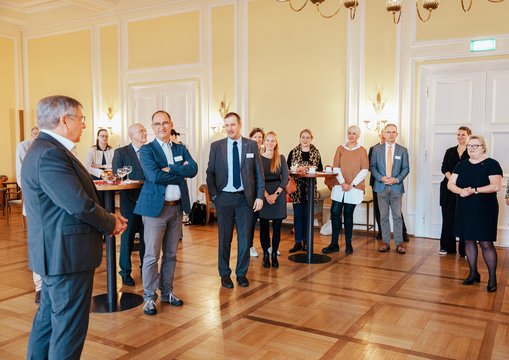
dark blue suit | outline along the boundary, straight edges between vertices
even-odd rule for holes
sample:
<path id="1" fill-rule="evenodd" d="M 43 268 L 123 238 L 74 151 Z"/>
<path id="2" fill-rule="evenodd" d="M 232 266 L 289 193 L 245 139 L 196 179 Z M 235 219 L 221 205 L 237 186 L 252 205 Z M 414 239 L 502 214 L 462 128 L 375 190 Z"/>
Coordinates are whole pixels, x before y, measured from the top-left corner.
<path id="1" fill-rule="evenodd" d="M 119 274 L 123 277 L 130 275 L 132 270 L 131 257 L 134 241 L 135 233 L 140 233 L 140 245 L 139 252 L 141 264 L 143 261 L 144 250 L 143 231 L 143 223 L 140 215 L 134 214 L 134 209 L 140 193 L 140 189 L 133 189 L 120 191 L 120 212 L 128 221 L 127 228 L 122 234 L 121 239 L 119 261 L 120 270 Z M 131 144 L 118 148 L 115 150 L 112 162 L 112 170 L 116 173 L 117 169 L 126 166 L 132 166 L 132 173 L 128 175 L 131 180 L 143 180 L 145 179 L 141 165 L 133 145 Z"/>
<path id="2" fill-rule="evenodd" d="M 87 331 L 95 268 L 100 265 L 103 252 L 102 233 L 112 233 L 115 227 L 115 218 L 100 206 L 97 191 L 88 172 L 80 162 L 64 145 L 48 134 L 41 132 L 28 151 L 22 166 L 22 185 L 27 216 L 29 264 L 31 269 L 42 276 L 43 283 L 40 306 L 35 316 L 29 340 L 27 359 L 79 359 L 82 350 Z"/>
<path id="3" fill-rule="evenodd" d="M 154 217 L 159 215 L 163 208 L 165 191 L 167 185 L 178 185 L 181 191 L 183 212 L 189 213 L 191 207 L 188 188 L 185 179 L 186 177 L 191 178 L 197 174 L 198 168 L 196 163 L 192 158 L 186 147 L 182 144 L 172 143 L 172 150 L 175 163 L 169 166 L 166 157 L 157 140 L 153 140 L 152 142 L 145 145 L 140 149 L 140 157 L 143 170 L 146 179 L 137 202 L 135 213 L 141 215 Z M 170 167 L 170 173 L 160 170 L 165 167 Z"/>

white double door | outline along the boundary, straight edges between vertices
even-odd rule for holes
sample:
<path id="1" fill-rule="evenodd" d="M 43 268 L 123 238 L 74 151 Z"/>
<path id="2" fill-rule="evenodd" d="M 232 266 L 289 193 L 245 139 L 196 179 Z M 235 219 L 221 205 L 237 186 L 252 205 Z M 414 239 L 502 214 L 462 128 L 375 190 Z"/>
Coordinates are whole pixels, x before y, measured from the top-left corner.
<path id="1" fill-rule="evenodd" d="M 154 112 L 158 110 L 164 110 L 170 114 L 175 130 L 180 134 L 179 138 L 188 148 L 193 158 L 198 162 L 197 156 L 197 130 L 198 126 L 197 111 L 197 83 L 193 81 L 186 82 L 174 82 L 150 84 L 136 85 L 131 86 L 129 90 L 130 94 L 129 111 L 132 120 L 128 123 L 142 123 L 148 131 L 148 142 L 154 140 L 155 136 L 151 126 L 151 118 Z M 191 201 L 191 203 L 195 201 L 197 197 L 197 177 L 191 179 L 187 179 Z"/>
<path id="2" fill-rule="evenodd" d="M 416 142 L 417 161 L 416 166 L 416 210 L 415 233 L 419 236 L 440 238 L 442 220 L 439 202 L 439 190 L 442 179 L 441 166 L 446 149 L 457 144 L 456 137 L 457 129 L 461 126 L 467 126 L 472 129 L 473 134 L 485 136 L 489 149 L 489 156 L 499 161 L 504 171 L 504 188 L 499 193 L 498 245 L 509 246 L 509 208 L 504 204 L 505 186 L 507 179 L 505 175 L 509 167 L 509 61 L 497 62 L 488 62 L 422 66 L 421 72 L 420 108 Z"/>

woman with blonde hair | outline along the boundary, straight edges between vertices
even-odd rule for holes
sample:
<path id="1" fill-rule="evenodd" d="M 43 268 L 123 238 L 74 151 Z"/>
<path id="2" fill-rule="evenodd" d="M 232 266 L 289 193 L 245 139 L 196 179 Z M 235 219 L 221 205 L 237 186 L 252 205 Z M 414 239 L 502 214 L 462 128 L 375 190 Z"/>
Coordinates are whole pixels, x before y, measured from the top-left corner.
<path id="1" fill-rule="evenodd" d="M 282 220 L 287 217 L 286 206 L 286 196 L 285 187 L 288 182 L 288 178 L 289 174 L 285 157 L 280 153 L 277 135 L 275 132 L 271 131 L 266 134 L 264 144 L 264 151 L 261 155 L 262 166 L 265 180 L 264 204 L 259 213 L 260 223 L 260 240 L 263 251 L 263 266 L 267 268 L 271 266 L 275 268 L 279 267 L 279 263 L 277 258 L 281 234 L 281 228 Z M 270 234 L 270 221 L 272 221 L 272 245 Z M 273 249 L 269 255 L 269 248 Z M 271 263 L 269 260 L 271 254 Z"/>
<path id="2" fill-rule="evenodd" d="M 341 231 L 342 215 L 345 229 L 345 252 L 349 254 L 353 253 L 352 241 L 353 223 L 353 216 L 356 205 L 361 203 L 363 199 L 365 184 L 365 179 L 368 173 L 369 164 L 368 155 L 366 149 L 357 143 L 360 136 L 360 127 L 353 125 L 347 128 L 347 141 L 345 145 L 338 146 L 334 158 L 333 164 L 334 170 L 338 172 L 337 176 L 332 178 L 326 179 L 326 184 L 331 190 L 331 200 L 332 198 L 331 213 L 332 233 L 330 245 L 322 249 L 323 253 L 339 252 L 339 236 Z"/>
<path id="3" fill-rule="evenodd" d="M 481 248 L 484 260 L 488 268 L 489 276 L 487 287 L 487 292 L 493 292 L 497 290 L 496 268 L 497 264 L 497 254 L 493 244 L 497 237 L 498 207 L 497 192 L 501 190 L 502 176 L 502 169 L 497 161 L 488 157 L 486 141 L 483 136 L 471 136 L 466 147 L 469 155 L 469 159 L 461 162 L 454 169 L 448 183 L 448 189 L 458 195 L 455 220 L 455 236 L 465 239 L 465 248 L 470 270 L 469 276 L 463 282 L 464 286 L 480 282 L 481 277 L 477 269 L 478 242 Z"/>

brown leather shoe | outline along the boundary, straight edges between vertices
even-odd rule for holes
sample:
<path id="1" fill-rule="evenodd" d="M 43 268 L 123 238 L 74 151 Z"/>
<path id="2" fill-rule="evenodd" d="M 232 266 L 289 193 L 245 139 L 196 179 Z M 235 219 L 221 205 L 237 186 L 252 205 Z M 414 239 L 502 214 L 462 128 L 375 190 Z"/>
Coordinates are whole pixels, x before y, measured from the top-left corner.
<path id="1" fill-rule="evenodd" d="M 406 252 L 406 250 L 403 245 L 399 244 L 398 243 L 396 250 L 399 254 L 405 254 Z"/>
<path id="2" fill-rule="evenodd" d="M 379 252 L 388 252 L 390 249 L 390 245 L 385 243 L 379 248 Z"/>

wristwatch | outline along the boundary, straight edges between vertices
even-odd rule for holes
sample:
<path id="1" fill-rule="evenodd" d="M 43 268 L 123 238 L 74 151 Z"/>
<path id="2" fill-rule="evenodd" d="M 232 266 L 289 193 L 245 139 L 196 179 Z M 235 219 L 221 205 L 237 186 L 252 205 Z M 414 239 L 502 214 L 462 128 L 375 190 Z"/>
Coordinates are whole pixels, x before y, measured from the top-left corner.
<path id="1" fill-rule="evenodd" d="M 276 190 L 276 194 L 278 197 L 281 193 L 282 192 L 278 190 L 277 192 Z"/>
<path id="2" fill-rule="evenodd" d="M 474 194 L 478 194 L 478 190 L 476 186 L 474 189 Z"/>

